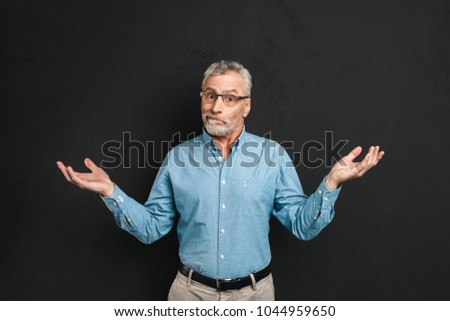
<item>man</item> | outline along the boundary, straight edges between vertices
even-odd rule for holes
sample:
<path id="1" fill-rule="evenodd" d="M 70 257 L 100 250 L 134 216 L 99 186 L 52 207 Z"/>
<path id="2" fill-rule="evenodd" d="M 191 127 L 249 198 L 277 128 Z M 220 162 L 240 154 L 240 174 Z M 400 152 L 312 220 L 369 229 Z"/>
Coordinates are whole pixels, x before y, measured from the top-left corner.
<path id="1" fill-rule="evenodd" d="M 58 166 L 68 181 L 80 187 L 100 194 L 120 227 L 147 244 L 153 242 L 170 232 L 177 215 L 179 219 L 177 229 L 180 244 L 179 253 L 181 264 L 168 296 L 168 300 L 274 300 L 274 288 L 270 268 L 271 255 L 268 237 L 270 216 L 274 215 L 284 226 L 300 239 L 308 240 L 316 236 L 334 217 L 333 207 L 343 182 L 361 176 L 378 163 L 385 153 L 372 146 L 362 162 L 352 162 L 363 150 L 358 146 L 349 154 L 337 162 L 312 195 L 308 197 L 304 194 L 298 176 L 286 151 L 275 142 L 245 132 L 244 121 L 251 111 L 251 75 L 240 63 L 229 61 L 219 61 L 211 65 L 204 74 L 201 96 L 201 109 L 204 126 L 203 134 L 172 149 L 168 154 L 156 178 L 146 203 L 142 205 L 126 195 L 109 177 L 106 173 L 89 159 L 84 160 L 91 173 L 79 173 L 57 161 Z"/>

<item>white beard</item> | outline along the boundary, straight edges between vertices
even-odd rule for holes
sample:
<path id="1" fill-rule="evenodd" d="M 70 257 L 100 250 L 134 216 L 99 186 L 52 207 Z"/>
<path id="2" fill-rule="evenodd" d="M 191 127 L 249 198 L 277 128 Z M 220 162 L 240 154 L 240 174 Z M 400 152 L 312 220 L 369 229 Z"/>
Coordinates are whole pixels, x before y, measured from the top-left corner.
<path id="1" fill-rule="evenodd" d="M 216 125 L 208 121 L 207 118 L 208 115 L 203 114 L 202 117 L 203 123 L 207 132 L 211 135 L 214 136 L 221 137 L 225 137 L 231 134 L 240 124 L 238 123 L 232 123 L 224 121 L 223 120 L 223 125 Z"/>

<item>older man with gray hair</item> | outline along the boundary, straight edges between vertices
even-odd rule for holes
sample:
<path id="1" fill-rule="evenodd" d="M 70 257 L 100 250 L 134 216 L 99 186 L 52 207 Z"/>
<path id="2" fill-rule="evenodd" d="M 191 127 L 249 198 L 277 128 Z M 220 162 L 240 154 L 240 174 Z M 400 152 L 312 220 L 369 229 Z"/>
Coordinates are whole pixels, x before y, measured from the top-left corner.
<path id="1" fill-rule="evenodd" d="M 214 63 L 205 71 L 201 91 L 201 110 L 204 127 L 202 134 L 173 148 L 167 155 L 158 173 L 147 201 L 142 205 L 130 197 L 115 184 L 104 171 L 86 157 L 85 164 L 91 173 L 80 173 L 58 161 L 58 166 L 68 181 L 84 189 L 99 193 L 120 227 L 145 243 L 151 243 L 168 234 L 178 216 L 177 232 L 180 245 L 179 249 L 180 267 L 168 295 L 168 300 L 275 300 L 273 280 L 270 269 L 269 220 L 273 214 L 289 231 L 302 240 L 308 240 L 318 235 L 334 216 L 334 204 L 344 182 L 361 176 L 378 163 L 385 153 L 376 146 L 372 146 L 361 162 L 353 162 L 363 149 L 357 147 L 335 164 L 329 173 L 310 196 L 305 195 L 296 171 L 289 156 L 280 145 L 268 139 L 251 134 L 245 130 L 244 121 L 251 111 L 251 95 L 252 79 L 248 70 L 236 61 L 220 61 Z"/>

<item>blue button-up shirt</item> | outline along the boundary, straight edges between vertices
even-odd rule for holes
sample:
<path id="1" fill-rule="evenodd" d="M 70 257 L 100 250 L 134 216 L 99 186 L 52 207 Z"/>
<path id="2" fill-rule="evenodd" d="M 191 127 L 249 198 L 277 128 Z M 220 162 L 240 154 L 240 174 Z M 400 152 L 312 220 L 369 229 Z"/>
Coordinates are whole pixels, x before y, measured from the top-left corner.
<path id="1" fill-rule="evenodd" d="M 169 232 L 178 216 L 177 231 L 180 245 L 179 254 L 182 263 L 200 273 L 213 278 L 235 278 L 245 276 L 260 270 L 269 264 L 271 259 L 269 240 L 269 220 L 272 214 L 290 231 L 300 239 L 308 240 L 316 236 L 332 219 L 334 215 L 333 206 L 341 189 L 329 191 L 323 181 L 315 192 L 309 197 L 305 195 L 296 171 L 290 158 L 282 146 L 271 140 L 247 133 L 244 129 L 232 146 L 231 153 L 223 162 L 220 150 L 215 145 L 210 135 L 204 130 L 203 134 L 172 149 L 168 154 L 158 173 L 147 201 L 144 206 L 128 196 L 116 185 L 111 197 L 103 198 L 107 206 L 111 210 L 118 225 L 145 243 L 154 242 Z"/>

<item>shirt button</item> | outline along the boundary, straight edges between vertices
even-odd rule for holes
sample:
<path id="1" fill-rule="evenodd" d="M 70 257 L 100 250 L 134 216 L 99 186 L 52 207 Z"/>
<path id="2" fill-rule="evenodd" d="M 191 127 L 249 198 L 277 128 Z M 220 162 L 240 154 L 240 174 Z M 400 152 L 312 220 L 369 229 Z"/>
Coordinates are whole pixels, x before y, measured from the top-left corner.
<path id="1" fill-rule="evenodd" d="M 320 190 L 317 192 L 320 194 L 322 194 L 322 191 Z"/>
<path id="2" fill-rule="evenodd" d="M 224 185 L 227 183 L 225 182 L 227 181 L 223 180 L 220 182 Z"/>
<path id="3" fill-rule="evenodd" d="M 123 202 L 123 200 L 122 196 L 119 195 L 118 198 L 119 201 L 122 202 Z"/>
<path id="4" fill-rule="evenodd" d="M 219 258 L 223 260 L 224 259 L 224 255 L 222 253 L 219 257 L 221 257 Z"/>
<path id="5" fill-rule="evenodd" d="M 316 216 L 312 217 L 315 219 L 313 220 L 317 220 L 318 217 Z"/>
<path id="6" fill-rule="evenodd" d="M 325 201 L 328 201 L 328 197 L 326 195 L 324 198 Z"/>
<path id="7" fill-rule="evenodd" d="M 117 202 L 113 202 L 113 205 L 116 206 L 117 206 Z"/>
<path id="8" fill-rule="evenodd" d="M 221 207 L 223 209 L 225 209 L 226 205 L 225 207 L 225 204 L 222 204 Z"/>
<path id="9" fill-rule="evenodd" d="M 225 233 L 225 231 L 222 227 L 222 229 L 220 229 L 220 233 L 223 234 Z"/>

